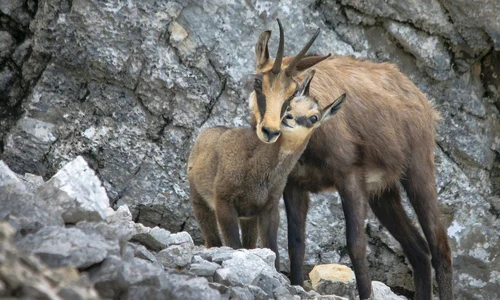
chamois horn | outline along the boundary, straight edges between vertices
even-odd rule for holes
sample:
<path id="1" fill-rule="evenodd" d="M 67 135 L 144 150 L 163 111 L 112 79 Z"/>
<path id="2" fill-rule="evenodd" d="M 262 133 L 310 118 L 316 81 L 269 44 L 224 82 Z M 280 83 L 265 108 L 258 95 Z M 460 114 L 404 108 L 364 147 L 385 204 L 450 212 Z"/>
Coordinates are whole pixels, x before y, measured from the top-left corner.
<path id="1" fill-rule="evenodd" d="M 318 36 L 320 32 L 320 31 L 319 27 L 312 37 L 309 41 L 297 55 L 293 60 L 288 66 L 285 71 L 285 73 L 287 77 L 292 77 L 298 64 L 305 55 Z M 281 59 L 280 62 L 281 64 Z"/>
<path id="2" fill-rule="evenodd" d="M 276 57 L 272 68 L 272 72 L 273 74 L 277 74 L 280 72 L 281 68 L 282 60 L 284 52 L 284 34 L 282 25 L 279 19 L 277 17 L 277 20 L 279 27 L 280 36 L 279 41 L 279 45 Z"/>

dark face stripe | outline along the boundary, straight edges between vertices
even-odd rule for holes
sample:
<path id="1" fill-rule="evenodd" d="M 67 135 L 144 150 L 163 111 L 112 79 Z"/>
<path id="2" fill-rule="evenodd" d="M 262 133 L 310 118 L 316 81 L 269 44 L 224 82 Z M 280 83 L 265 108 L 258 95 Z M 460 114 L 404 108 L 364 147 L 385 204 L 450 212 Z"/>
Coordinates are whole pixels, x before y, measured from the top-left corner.
<path id="1" fill-rule="evenodd" d="M 260 76 L 254 79 L 254 89 L 256 96 L 258 108 L 262 119 L 264 118 L 264 115 L 266 111 L 266 97 L 264 93 L 262 91 L 262 77 Z"/>
<path id="2" fill-rule="evenodd" d="M 259 111 L 260 115 L 261 113 L 261 118 L 265 118 L 264 117 L 266 110 L 266 96 L 260 91 L 256 91 L 257 103 Z"/>
<path id="3" fill-rule="evenodd" d="M 292 96 L 283 103 L 280 114 L 280 119 L 283 118 L 283 117 L 285 113 L 288 109 L 290 104 L 291 99 L 292 101 L 293 96 Z"/>
<path id="4" fill-rule="evenodd" d="M 313 127 L 314 125 L 307 117 L 303 116 L 299 117 L 297 117 L 295 121 L 296 121 L 297 124 L 304 127 L 309 128 Z"/>

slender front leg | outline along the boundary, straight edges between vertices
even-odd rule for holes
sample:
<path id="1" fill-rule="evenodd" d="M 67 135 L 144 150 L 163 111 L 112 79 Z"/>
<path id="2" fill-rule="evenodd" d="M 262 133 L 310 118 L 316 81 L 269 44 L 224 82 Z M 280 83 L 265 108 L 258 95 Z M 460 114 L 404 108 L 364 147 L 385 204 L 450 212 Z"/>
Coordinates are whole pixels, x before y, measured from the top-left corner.
<path id="1" fill-rule="evenodd" d="M 290 279 L 292 285 L 303 285 L 303 265 L 305 250 L 305 234 L 306 218 L 309 206 L 309 195 L 308 191 L 302 189 L 290 178 L 289 178 L 283 194 L 285 204 L 288 228 L 288 249 L 290 261 L 290 271 L 291 269 Z"/>
<path id="2" fill-rule="evenodd" d="M 238 249 L 242 248 L 242 245 L 239 234 L 239 225 L 237 212 L 234 206 L 231 202 L 224 199 L 217 198 L 216 205 L 216 213 L 217 219 L 223 235 L 226 245 L 234 249 Z"/>
<path id="3" fill-rule="evenodd" d="M 256 248 L 257 241 L 258 235 L 258 217 L 251 217 L 253 218 L 244 219 L 240 219 L 240 223 L 242 236 L 242 243 L 244 248 L 248 249 L 252 249 Z"/>
<path id="4" fill-rule="evenodd" d="M 349 255 L 351 260 L 356 278 L 357 286 L 360 299 L 371 299 L 372 289 L 371 284 L 371 280 L 368 269 L 368 263 L 366 255 L 366 249 L 367 245 L 364 227 L 364 222 L 366 217 L 368 201 L 364 177 L 361 171 L 354 171 L 349 174 L 343 174 L 340 178 L 343 180 L 338 180 L 338 190 L 342 200 L 342 205 L 345 217 L 346 225 L 346 238 Z"/>
<path id="5" fill-rule="evenodd" d="M 201 230 L 207 248 L 214 247 L 218 247 L 222 246 L 222 243 L 219 234 L 215 212 L 198 193 L 195 188 L 191 186 L 190 191 L 190 195 L 193 206 L 194 214 L 197 220 Z"/>
<path id="6" fill-rule="evenodd" d="M 276 254 L 275 267 L 279 272 L 279 267 L 280 261 L 277 243 L 277 239 L 279 223 L 279 212 L 278 205 L 279 199 L 275 200 L 270 200 L 274 202 L 273 203 L 269 210 L 264 212 L 259 215 L 259 230 L 262 246 L 270 249 Z"/>

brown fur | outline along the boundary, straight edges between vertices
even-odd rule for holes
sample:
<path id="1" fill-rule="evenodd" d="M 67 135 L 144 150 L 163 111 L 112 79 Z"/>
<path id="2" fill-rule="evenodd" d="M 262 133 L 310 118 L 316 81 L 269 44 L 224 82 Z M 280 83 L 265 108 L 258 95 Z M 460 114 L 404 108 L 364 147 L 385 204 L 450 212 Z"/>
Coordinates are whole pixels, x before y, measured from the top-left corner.
<path id="1" fill-rule="evenodd" d="M 348 96 L 346 103 L 337 116 L 325 124 L 313 134 L 307 147 L 295 168 L 290 174 L 284 193 L 288 225 L 289 251 L 291 259 L 291 278 L 293 284 L 302 284 L 302 270 L 305 236 L 305 222 L 308 206 L 308 192 L 337 189 L 341 197 L 346 221 L 347 245 L 356 276 L 360 299 L 368 299 L 371 294 L 371 282 L 366 261 L 366 238 L 364 232 L 364 222 L 369 204 L 381 222 L 401 244 L 413 267 L 416 293 L 416 299 L 431 299 L 431 268 L 430 253 L 436 274 L 441 299 L 453 299 L 451 253 L 444 228 L 439 219 L 434 169 L 435 125 L 440 116 L 425 96 L 395 65 L 388 63 L 376 63 L 351 57 L 334 56 L 311 66 L 311 58 L 306 64 L 316 71 L 316 76 L 311 85 L 311 93 L 323 107 L 334 97 L 346 92 Z M 401 182 L 416 212 L 427 241 L 423 240 L 402 209 L 397 185 Z M 269 72 L 273 61 L 261 61 L 256 70 L 263 78 L 282 76 L 293 57 L 283 58 L 281 73 L 277 75 Z M 282 91 L 289 91 L 288 85 L 295 85 L 305 77 L 298 64 L 292 78 L 272 82 Z M 255 111 L 252 117 L 258 137 L 261 138 L 260 129 L 280 117 L 276 114 L 267 114 L 263 120 Z M 277 106 L 290 95 L 284 92 L 279 98 L 263 90 L 267 98 L 267 104 Z M 253 93 L 250 97 L 250 103 L 255 102 Z M 267 48 L 267 42 L 261 48 Z"/>
<path id="2" fill-rule="evenodd" d="M 286 183 L 287 177 L 305 148 L 313 130 L 323 121 L 331 117 L 341 105 L 345 97 L 321 110 L 316 101 L 303 92 L 303 87 L 296 98 L 291 103 L 283 121 L 279 120 L 282 132 L 276 143 L 262 143 L 251 128 L 238 128 L 216 127 L 203 131 L 196 140 L 188 161 L 188 177 L 194 212 L 202 231 L 207 247 L 221 246 L 222 243 L 218 233 L 217 224 L 220 226 L 226 245 L 235 248 L 255 248 L 257 240 L 257 226 L 263 246 L 276 252 L 276 267 L 279 268 L 279 255 L 277 249 L 277 233 L 279 221 L 278 203 Z M 310 117 L 315 114 L 319 119 L 315 126 L 308 127 L 300 126 L 294 122 L 301 117 Z M 239 220 L 242 230 L 242 242 L 239 238 Z M 313 72 L 304 84 L 309 85 Z"/>

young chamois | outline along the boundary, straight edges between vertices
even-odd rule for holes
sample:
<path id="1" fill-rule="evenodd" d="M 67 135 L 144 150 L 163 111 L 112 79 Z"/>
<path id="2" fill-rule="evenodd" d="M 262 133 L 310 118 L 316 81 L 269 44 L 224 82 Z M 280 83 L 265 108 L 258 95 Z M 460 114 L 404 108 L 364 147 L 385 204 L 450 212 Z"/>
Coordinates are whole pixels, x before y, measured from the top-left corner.
<path id="1" fill-rule="evenodd" d="M 370 299 L 372 291 L 366 252 L 367 241 L 364 231 L 364 223 L 369 205 L 381 223 L 400 243 L 413 268 L 416 299 L 432 299 L 432 283 L 431 264 L 435 270 L 441 300 L 453 300 L 451 251 L 447 239 L 446 231 L 440 220 L 434 170 L 435 124 L 440 116 L 425 96 L 395 65 L 388 63 L 375 63 L 365 60 L 339 56 L 304 56 L 319 33 L 319 29 L 296 57 L 283 57 L 284 41 L 282 26 L 278 19 L 280 34 L 278 52 L 274 62 L 269 59 L 268 43 L 271 32 L 266 30 L 261 34 L 255 48 L 256 54 L 256 72 L 263 84 L 262 93 L 251 93 L 249 100 L 251 105 L 256 102 L 252 111 L 253 125 L 260 140 L 267 143 L 275 143 L 280 135 L 280 107 L 303 79 L 305 70 L 315 69 L 316 74 L 311 86 L 311 95 L 317 99 L 321 107 L 329 103 L 331 96 L 347 93 L 346 103 L 336 117 L 314 132 L 305 151 L 290 174 L 283 195 L 286 209 L 288 226 L 288 247 L 291 263 L 291 284 L 302 284 L 302 269 L 305 245 L 305 224 L 309 201 L 309 193 L 335 189 L 339 192 L 345 216 L 347 246 L 356 277 L 358 291 L 361 299 Z M 401 183 L 417 215 L 426 240 L 423 239 L 403 209 L 398 184 Z"/>
<path id="2" fill-rule="evenodd" d="M 207 247 L 222 246 L 217 224 L 220 228 L 226 245 L 236 249 L 244 247 L 250 249 L 256 246 L 258 230 L 262 246 L 270 249 L 276 253 L 275 267 L 279 270 L 279 256 L 277 246 L 277 234 L 279 222 L 278 204 L 284 189 L 288 175 L 305 149 L 312 132 L 339 110 L 344 100 L 345 95 L 320 110 L 315 98 L 309 97 L 309 87 L 315 71 L 311 71 L 306 79 L 280 108 L 281 137 L 274 144 L 264 143 L 259 140 L 251 128 L 235 128 L 217 127 L 208 129 L 201 133 L 194 144 L 188 163 L 188 178 L 190 186 L 190 193 L 195 216 L 200 226 Z M 257 94 L 263 93 L 262 81 L 256 79 L 254 89 Z M 242 243 L 239 236 L 238 218 L 242 229 Z"/>

